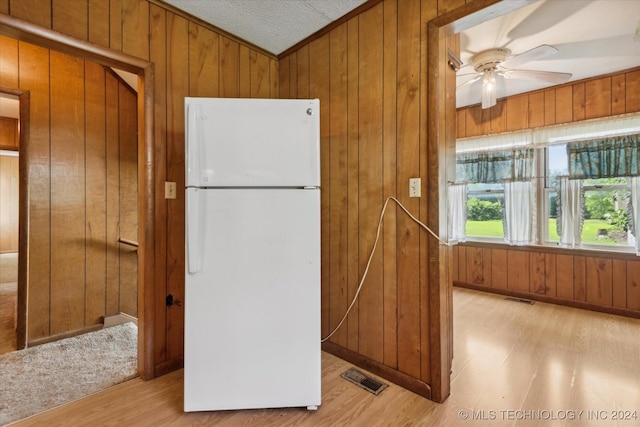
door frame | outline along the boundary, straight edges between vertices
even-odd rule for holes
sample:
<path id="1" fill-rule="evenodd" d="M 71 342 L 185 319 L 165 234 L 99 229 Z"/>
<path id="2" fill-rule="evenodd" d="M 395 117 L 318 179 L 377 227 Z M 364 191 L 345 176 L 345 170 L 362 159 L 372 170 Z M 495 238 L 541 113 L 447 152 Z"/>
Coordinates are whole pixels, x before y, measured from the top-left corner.
<path id="1" fill-rule="evenodd" d="M 138 370 L 141 378 L 150 379 L 155 376 L 154 291 L 155 257 L 155 228 L 154 149 L 153 142 L 154 116 L 154 68 L 153 63 L 121 52 L 95 45 L 7 15 L 0 14 L 0 35 L 9 37 L 106 66 L 121 69 L 138 75 L 138 213 Z M 28 156 L 21 153 L 19 185 L 21 189 L 26 189 L 19 203 L 19 219 L 20 223 L 19 244 L 19 287 L 23 287 L 22 293 L 18 292 L 18 304 L 24 304 L 23 316 L 19 315 L 19 333 L 26 342 L 26 291 L 28 284 L 28 224 L 29 209 L 28 188 Z M 20 147 L 28 145 L 28 131 L 20 137 Z M 25 117 L 28 122 L 28 103 L 21 103 L 20 112 L 22 118 L 23 108 L 27 108 Z"/>
<path id="2" fill-rule="evenodd" d="M 457 129 L 457 115 L 455 105 L 455 75 L 449 67 L 449 56 L 447 50 L 452 47 L 459 50 L 456 34 L 489 20 L 521 8 L 538 0 L 470 0 L 465 4 L 428 22 L 427 29 L 428 75 L 427 104 L 430 108 L 427 121 L 428 159 L 433 159 L 433 165 L 428 168 L 428 181 L 429 208 L 427 214 L 428 225 L 439 231 L 442 238 L 447 239 L 447 183 L 455 180 L 455 149 Z M 443 402 L 450 393 L 451 364 L 453 356 L 453 321 L 451 248 L 439 245 L 430 239 L 429 253 L 438 254 L 438 268 L 429 269 L 430 333 L 432 393 L 432 400 Z"/>
<path id="3" fill-rule="evenodd" d="M 20 350 L 26 348 L 27 336 L 27 291 L 28 269 L 28 232 L 29 228 L 28 207 L 29 194 L 28 159 L 29 124 L 30 96 L 29 91 L 22 90 L 15 88 L 0 86 L 0 93 L 17 96 L 19 104 L 19 120 L 18 171 L 19 175 L 18 226 L 18 267 L 17 290 L 16 349 Z"/>

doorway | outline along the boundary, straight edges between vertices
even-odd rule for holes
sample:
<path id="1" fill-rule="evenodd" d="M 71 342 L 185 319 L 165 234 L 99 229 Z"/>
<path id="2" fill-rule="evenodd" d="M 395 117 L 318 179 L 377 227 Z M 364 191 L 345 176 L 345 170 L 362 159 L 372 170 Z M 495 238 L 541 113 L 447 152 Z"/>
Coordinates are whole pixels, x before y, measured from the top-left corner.
<path id="1" fill-rule="evenodd" d="M 80 61 L 90 60 L 100 67 L 112 67 L 131 72 L 138 76 L 139 94 L 134 109 L 137 114 L 129 117 L 136 123 L 138 131 L 134 138 L 137 157 L 137 213 L 140 220 L 136 240 L 139 245 L 136 258 L 140 267 L 133 273 L 137 278 L 138 287 L 136 291 L 138 298 L 137 307 L 139 324 L 138 355 L 139 375 L 146 379 L 152 378 L 154 374 L 153 351 L 153 300 L 144 297 L 151 294 L 153 290 L 154 251 L 153 246 L 154 229 L 153 224 L 154 209 L 153 204 L 154 197 L 153 176 L 153 150 L 151 138 L 153 127 L 153 79 L 152 64 L 134 57 L 107 49 L 0 14 L 0 34 L 18 41 L 26 41 L 33 46 L 33 50 L 42 53 L 48 50 L 52 56 L 66 55 L 73 58 L 65 63 L 70 64 L 72 72 Z M 20 225 L 26 230 L 35 226 L 33 219 L 33 197 L 30 196 L 21 208 L 21 212 L 32 212 Z M 20 248 L 28 246 L 27 233 L 20 233 Z M 21 277 L 27 278 L 27 265 L 19 271 L 19 283 Z M 38 263 L 37 257 L 32 256 L 33 251 L 29 251 L 29 264 Z M 26 173 L 21 175 L 20 185 L 29 178 Z M 43 106 L 31 103 L 32 112 Z M 36 190 L 34 186 L 28 187 L 22 194 Z M 29 270 L 28 278 L 30 282 L 34 280 L 34 274 Z M 39 328 L 43 325 L 33 325 L 30 318 L 29 328 Z M 37 141 L 41 135 L 32 135 L 31 142 Z M 70 90 L 68 86 L 61 85 L 58 90 Z M 30 159 L 31 165 L 37 164 L 37 159 Z M 39 295 L 30 295 L 30 303 Z M 58 109 L 51 108 L 52 114 L 59 113 Z M 20 84 L 26 87 L 28 83 L 21 79 Z M 73 149 L 66 155 L 73 156 Z M 120 236 L 130 240 L 131 236 Z M 27 161 L 21 157 L 21 162 Z M 74 190 L 70 187 L 64 190 Z"/>
<path id="2" fill-rule="evenodd" d="M 27 203 L 19 203 L 20 233 L 15 233 L 19 254 L 19 264 L 24 272 L 12 275 L 16 280 L 10 297 L 12 318 L 8 330 L 16 331 L 10 351 L 30 347 L 24 351 L 49 348 L 48 344 L 80 335 L 84 337 L 103 328 L 107 323 L 116 330 L 123 319 L 132 321 L 138 317 L 138 220 L 139 216 L 138 131 L 138 95 L 110 67 L 0 35 L 0 49 L 4 59 L 13 52 L 15 80 L 29 93 L 32 107 L 29 114 L 32 133 L 20 132 L 20 172 L 13 180 L 20 188 L 19 195 Z M 137 357 L 135 335 L 133 331 L 132 352 L 126 351 L 134 363 Z M 50 386 L 45 388 L 59 395 L 60 387 Z M 95 362 L 106 359 L 104 352 L 94 358 Z M 20 49 L 3 49 L 8 44 L 19 45 Z M 124 353 L 123 346 L 119 346 L 117 357 Z M 22 64 L 38 64 L 32 68 Z"/>
<path id="3" fill-rule="evenodd" d="M 17 95 L 0 91 L 0 354 L 15 351 L 18 347 L 17 333 L 18 303 L 18 237 L 19 223 L 18 219 L 19 193 L 19 100 Z"/>

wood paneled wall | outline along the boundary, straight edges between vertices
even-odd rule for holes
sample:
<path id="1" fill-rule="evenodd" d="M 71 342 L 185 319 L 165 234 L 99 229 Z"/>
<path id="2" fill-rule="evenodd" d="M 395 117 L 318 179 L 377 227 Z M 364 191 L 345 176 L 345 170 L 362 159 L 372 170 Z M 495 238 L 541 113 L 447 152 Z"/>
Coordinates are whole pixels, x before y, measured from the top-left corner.
<path id="1" fill-rule="evenodd" d="M 29 256 L 28 342 L 32 344 L 85 329 L 101 323 L 104 316 L 123 312 L 137 316 L 137 257 L 134 248 L 117 243 L 119 238 L 137 241 L 137 104 L 135 92 L 110 71 L 99 65 L 5 37 L 0 37 L 0 85 L 30 91 L 30 138 L 28 146 L 30 211 Z"/>
<path id="2" fill-rule="evenodd" d="M 466 244 L 454 247 L 453 258 L 454 269 L 453 280 L 460 285 L 524 297 L 636 317 L 640 317 L 640 260 L 632 255 L 618 255 L 611 253 L 596 253 L 537 249 L 533 248 L 527 249 L 507 247 L 501 248 L 497 245 L 483 246 Z"/>
<path id="3" fill-rule="evenodd" d="M 0 155 L 0 253 L 18 252 L 18 204 L 19 178 L 18 157 L 4 155 Z M 19 146 L 18 129 L 18 120 L 13 118 L 5 117 L 0 117 L 0 150 L 18 150 Z"/>
<path id="4" fill-rule="evenodd" d="M 376 229 L 385 199 L 393 195 L 423 222 L 427 221 L 427 211 L 439 206 L 429 206 L 427 195 L 428 164 L 438 164 L 438 159 L 429 159 L 427 147 L 427 93 L 430 71 L 427 66 L 427 23 L 439 15 L 463 5 L 464 1 L 383 0 L 280 59 L 280 97 L 285 98 L 319 98 L 321 107 L 322 263 L 322 333 L 325 337 L 337 326 L 356 292 L 376 238 Z M 346 321 L 323 348 L 363 365 L 427 396 L 431 382 L 429 288 L 429 268 L 439 269 L 436 262 L 430 263 L 428 244 L 430 237 L 402 211 L 390 202 L 385 215 L 380 239 L 360 295 Z M 422 177 L 422 198 L 408 198 L 408 186 L 410 177 Z"/>
<path id="5" fill-rule="evenodd" d="M 458 138 L 477 136 L 510 131 L 515 131 L 549 125 L 553 125 L 640 111 L 640 67 L 629 71 L 579 81 L 506 98 L 499 100 L 495 106 L 489 109 L 483 109 L 478 105 L 458 109 Z"/>
<path id="6" fill-rule="evenodd" d="M 177 182 L 177 188 L 184 188 L 184 96 L 203 96 L 277 98 L 279 90 L 278 59 L 177 10 L 157 0 L 0 0 L 0 12 L 62 33 L 153 62 L 155 74 L 154 148 L 155 162 L 154 167 L 156 192 L 155 211 L 155 331 L 155 374 L 161 374 L 182 364 L 184 304 L 175 304 L 168 309 L 165 304 L 165 296 L 171 293 L 178 302 L 184 298 L 184 195 L 180 191 L 176 200 L 164 200 L 164 181 Z M 31 123 L 32 139 L 37 139 L 47 128 L 48 118 L 44 108 L 32 99 L 32 111 L 42 109 L 41 120 Z M 47 84 L 35 76 L 28 82 L 20 82 L 20 87 L 31 90 Z M 27 67 L 37 67 L 35 62 Z"/>
<path id="7" fill-rule="evenodd" d="M 18 119 L 11 118 L 7 117 L 0 117 L 0 150 L 18 150 L 19 146 L 18 129 Z"/>
<path id="8" fill-rule="evenodd" d="M 589 252 L 557 249 L 550 253 L 541 248 L 515 249 L 506 245 L 502 248 L 490 247 L 469 243 L 453 248 L 454 280 L 461 285 L 471 285 L 476 288 L 516 294 L 534 299 L 550 299 L 555 302 L 634 316 L 640 316 L 640 261 L 629 256 L 611 253 L 588 255 Z M 640 111 L 640 68 L 567 84 L 500 100 L 494 108 L 484 110 L 479 106 L 458 109 L 458 137 L 476 136 L 603 117 Z"/>
<path id="9" fill-rule="evenodd" d="M 0 253 L 13 253 L 18 252 L 18 206 L 19 176 L 18 157 L 5 155 L 0 155 Z"/>

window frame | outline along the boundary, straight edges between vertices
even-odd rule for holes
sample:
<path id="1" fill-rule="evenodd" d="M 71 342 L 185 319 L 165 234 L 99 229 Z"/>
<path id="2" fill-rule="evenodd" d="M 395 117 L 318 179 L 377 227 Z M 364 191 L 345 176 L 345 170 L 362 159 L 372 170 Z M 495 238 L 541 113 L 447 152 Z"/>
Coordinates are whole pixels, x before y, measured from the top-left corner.
<path id="1" fill-rule="evenodd" d="M 550 180 L 553 175 L 549 174 L 549 146 L 566 145 L 566 141 L 552 144 L 541 144 L 534 147 L 535 175 L 533 179 L 536 195 L 537 213 L 536 230 L 536 241 L 534 246 L 549 247 L 559 247 L 560 241 L 552 241 L 548 239 L 549 233 L 550 195 L 557 192 L 555 185 L 549 186 Z M 588 243 L 590 244 L 581 243 L 578 249 L 630 253 L 634 252 L 634 247 L 627 245 L 617 245 Z M 628 189 L 628 184 L 614 184 L 602 185 L 595 184 L 591 185 L 584 185 L 583 189 L 585 193 L 589 191 L 611 191 Z M 467 201 L 480 195 L 497 194 L 504 196 L 504 189 L 467 190 Z M 467 240 L 473 242 L 484 242 L 505 244 L 504 237 L 490 237 L 467 235 Z"/>
<path id="2" fill-rule="evenodd" d="M 583 184 L 583 191 L 585 195 L 585 201 L 586 199 L 586 193 L 589 191 L 605 191 L 628 190 L 630 185 L 626 184 L 610 184 L 600 185 L 596 184 L 586 185 Z M 581 246 L 586 249 L 591 248 L 596 248 L 600 250 L 615 248 L 614 251 L 619 251 L 628 252 L 635 251 L 635 248 L 629 245 L 621 245 L 617 244 L 613 245 L 605 244 L 587 244 L 581 243 Z M 628 180 L 630 177 L 624 177 Z"/>

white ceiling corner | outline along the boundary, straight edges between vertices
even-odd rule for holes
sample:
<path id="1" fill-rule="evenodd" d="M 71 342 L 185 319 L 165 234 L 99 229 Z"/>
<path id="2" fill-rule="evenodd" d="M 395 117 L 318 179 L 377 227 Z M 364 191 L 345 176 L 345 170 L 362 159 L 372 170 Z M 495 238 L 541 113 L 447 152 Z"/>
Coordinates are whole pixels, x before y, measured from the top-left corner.
<path id="1" fill-rule="evenodd" d="M 165 0 L 165 2 L 275 55 L 279 54 L 343 16 L 368 0 Z"/>

